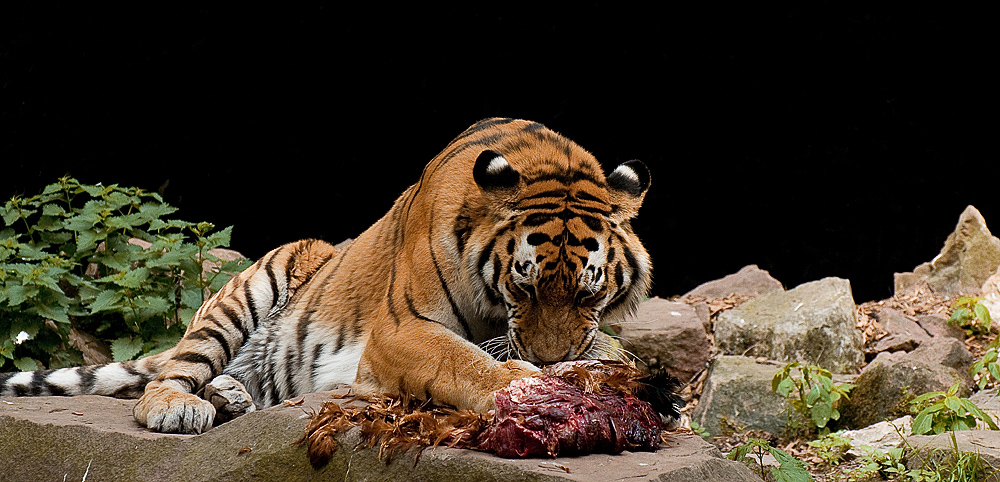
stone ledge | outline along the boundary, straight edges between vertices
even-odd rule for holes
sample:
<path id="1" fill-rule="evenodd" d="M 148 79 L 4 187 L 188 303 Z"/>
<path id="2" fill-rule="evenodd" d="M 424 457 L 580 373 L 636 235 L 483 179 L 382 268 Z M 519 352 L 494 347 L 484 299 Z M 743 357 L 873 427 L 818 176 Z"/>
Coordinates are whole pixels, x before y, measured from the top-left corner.
<path id="1" fill-rule="evenodd" d="M 317 411 L 331 392 L 308 394 L 300 407 L 283 405 L 252 413 L 197 436 L 152 433 L 135 423 L 130 412 L 135 401 L 95 396 L 8 398 L 0 399 L 0 451 L 6 458 L 0 480 L 13 482 L 44 480 L 87 480 L 143 481 L 358 480 L 460 481 L 579 481 L 608 480 L 691 482 L 722 481 L 760 481 L 742 465 L 722 458 L 719 451 L 693 434 L 670 435 L 670 445 L 654 453 L 599 454 L 553 459 L 503 459 L 478 451 L 442 448 L 424 450 L 415 466 L 413 452 L 394 457 L 388 465 L 378 459 L 377 449 L 352 450 L 360 438 L 354 430 L 337 438 L 341 446 L 329 464 L 317 470 L 309 464 L 304 447 L 294 443 L 303 435 L 307 411 Z"/>

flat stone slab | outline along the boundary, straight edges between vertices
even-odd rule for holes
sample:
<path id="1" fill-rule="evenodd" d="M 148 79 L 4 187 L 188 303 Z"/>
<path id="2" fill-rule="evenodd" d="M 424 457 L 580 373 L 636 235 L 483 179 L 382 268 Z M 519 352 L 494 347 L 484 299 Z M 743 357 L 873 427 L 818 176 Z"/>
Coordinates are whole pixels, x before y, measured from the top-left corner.
<path id="1" fill-rule="evenodd" d="M 611 481 L 615 480 L 688 482 L 725 481 L 760 481 L 744 465 L 724 459 L 715 447 L 692 434 L 668 434 L 668 445 L 655 452 L 627 452 L 616 455 L 599 454 L 551 459 L 504 459 L 482 452 L 441 447 L 424 451 L 415 465 L 415 451 L 395 456 L 388 464 L 379 459 L 377 448 L 354 450 L 360 439 L 356 429 L 337 437 L 341 447 L 328 464 L 316 470 L 309 464 L 305 445 L 295 444 L 303 436 L 308 412 L 318 411 L 324 401 L 331 400 L 331 391 L 306 395 L 301 406 L 282 405 L 251 413 L 199 435 L 159 434 L 137 425 L 131 414 L 135 401 L 96 396 L 0 398 L 0 451 L 4 459 L 0 480 L 13 482 L 46 480 L 183 481 L 243 481 L 247 480 L 314 481 L 371 481 L 394 480 L 458 482 L 467 481 Z"/>

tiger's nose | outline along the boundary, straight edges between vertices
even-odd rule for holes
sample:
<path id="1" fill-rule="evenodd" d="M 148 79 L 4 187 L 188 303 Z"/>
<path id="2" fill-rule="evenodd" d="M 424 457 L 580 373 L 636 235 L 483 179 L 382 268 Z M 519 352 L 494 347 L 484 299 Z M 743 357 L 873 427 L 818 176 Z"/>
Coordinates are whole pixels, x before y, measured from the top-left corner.
<path id="1" fill-rule="evenodd" d="M 558 352 L 544 351 L 536 351 L 535 355 L 541 363 L 553 363 L 561 361 L 565 361 L 570 360 L 571 350 L 568 349 L 560 355 Z"/>

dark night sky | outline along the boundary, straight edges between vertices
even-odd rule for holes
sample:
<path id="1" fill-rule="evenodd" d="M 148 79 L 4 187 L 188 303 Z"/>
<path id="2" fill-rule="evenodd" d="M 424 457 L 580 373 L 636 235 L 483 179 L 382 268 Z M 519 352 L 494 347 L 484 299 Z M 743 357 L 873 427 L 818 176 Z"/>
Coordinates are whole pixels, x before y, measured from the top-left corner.
<path id="1" fill-rule="evenodd" d="M 233 247 L 255 258 L 278 244 L 307 236 L 336 242 L 355 235 L 379 217 L 445 143 L 479 118 L 497 115 L 538 120 L 590 149 L 609 170 L 626 159 L 641 158 L 652 170 L 652 188 L 635 226 L 654 259 L 657 294 L 671 296 L 755 262 L 789 286 L 831 275 L 850 278 L 858 302 L 890 296 L 893 271 L 906 271 L 936 255 L 965 205 L 975 204 L 987 219 L 1000 227 L 996 148 L 997 37 L 985 11 L 951 9 L 846 9 L 831 1 L 771 6 L 671 5 L 649 8 L 612 6 L 611 2 L 579 2 L 563 8 L 490 4 L 459 9 L 419 6 L 342 9 L 335 3 L 308 3 L 267 9 L 32 2 L 3 2 L 0 19 L 0 198 L 34 193 L 67 172 L 85 182 L 161 188 L 182 219 L 234 226 Z"/>

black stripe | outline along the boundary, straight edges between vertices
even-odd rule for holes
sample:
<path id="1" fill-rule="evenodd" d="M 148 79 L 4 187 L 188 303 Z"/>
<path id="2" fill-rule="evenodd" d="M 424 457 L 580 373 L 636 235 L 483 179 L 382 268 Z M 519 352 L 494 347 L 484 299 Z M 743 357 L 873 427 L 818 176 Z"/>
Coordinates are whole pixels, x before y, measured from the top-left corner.
<path id="1" fill-rule="evenodd" d="M 565 189 L 556 189 L 554 190 L 549 190 L 538 193 L 528 196 L 522 198 L 522 202 L 527 200 L 541 198 L 547 198 L 552 197 L 557 198 L 564 199 L 568 197 L 569 191 Z"/>
<path id="2" fill-rule="evenodd" d="M 272 292 L 272 300 L 271 309 L 273 309 L 277 304 L 279 300 L 279 290 L 276 277 L 274 273 L 273 264 L 276 254 L 269 259 L 265 265 L 265 272 L 268 277 Z"/>
<path id="3" fill-rule="evenodd" d="M 220 299 L 219 304 L 222 311 L 230 320 L 240 332 L 242 336 L 242 342 L 245 342 L 249 337 L 250 333 L 244 325 L 242 321 L 242 316 L 237 311 L 225 304 Z"/>
<path id="4" fill-rule="evenodd" d="M 405 300 L 407 304 L 408 309 L 413 316 L 417 318 L 422 320 L 441 324 L 436 320 L 434 320 L 419 313 L 408 290 L 407 289 L 404 293 Z"/>
<path id="5" fill-rule="evenodd" d="M 77 369 L 77 373 L 80 378 L 80 386 L 81 392 L 87 394 L 92 392 L 95 381 L 95 370 L 102 366 L 85 366 Z"/>
<path id="6" fill-rule="evenodd" d="M 223 334 L 216 330 L 209 327 L 203 327 L 188 335 L 189 338 L 205 340 L 211 338 L 216 340 L 222 348 L 225 354 L 225 358 L 224 363 L 228 363 L 232 356 L 231 350 L 228 342 Z M 138 374 L 133 370 L 132 374 Z"/>
<path id="7" fill-rule="evenodd" d="M 187 352 L 183 353 L 177 354 L 170 359 L 177 361 L 200 364 L 208 366 L 213 377 L 217 374 L 217 371 L 213 361 L 203 354 L 195 352 Z"/>
<path id="8" fill-rule="evenodd" d="M 471 339 L 471 329 L 468 323 L 455 303 L 454 299 L 442 272 L 434 248 L 433 227 L 428 230 L 428 237 L 429 249 L 434 267 L 440 283 L 444 291 L 453 313 L 457 318 L 465 333 L 465 339 Z M 494 243 L 491 239 L 490 247 L 491 251 Z"/>
<path id="9" fill-rule="evenodd" d="M 247 308 L 250 313 L 253 326 L 253 331 L 255 331 L 259 325 L 260 320 L 257 311 L 257 307 L 255 302 L 253 296 L 250 283 L 246 282 L 244 285 L 244 294 L 246 298 L 248 306 Z"/>

